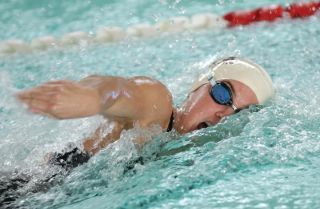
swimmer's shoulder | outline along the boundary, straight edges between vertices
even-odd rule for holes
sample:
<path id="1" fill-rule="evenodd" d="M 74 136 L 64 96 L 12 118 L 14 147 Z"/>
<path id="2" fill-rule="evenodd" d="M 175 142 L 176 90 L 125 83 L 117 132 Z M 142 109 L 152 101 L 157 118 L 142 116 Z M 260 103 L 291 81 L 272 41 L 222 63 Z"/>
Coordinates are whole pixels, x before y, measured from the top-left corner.
<path id="1" fill-rule="evenodd" d="M 138 76 L 130 79 L 134 84 L 132 85 L 136 85 L 136 90 L 137 88 L 140 95 L 141 101 L 143 100 L 144 105 L 141 105 L 145 108 L 146 123 L 157 123 L 166 128 L 169 119 L 172 113 L 173 109 L 173 101 L 171 93 L 168 89 L 163 83 L 156 79 L 144 76 Z"/>
<path id="2" fill-rule="evenodd" d="M 134 85 L 144 88 L 147 90 L 152 91 L 152 92 L 155 91 L 159 94 L 163 94 L 169 96 L 171 100 L 172 98 L 171 92 L 168 89 L 163 83 L 156 79 L 150 77 L 144 76 L 137 76 L 129 79 L 129 81 L 134 83 Z"/>

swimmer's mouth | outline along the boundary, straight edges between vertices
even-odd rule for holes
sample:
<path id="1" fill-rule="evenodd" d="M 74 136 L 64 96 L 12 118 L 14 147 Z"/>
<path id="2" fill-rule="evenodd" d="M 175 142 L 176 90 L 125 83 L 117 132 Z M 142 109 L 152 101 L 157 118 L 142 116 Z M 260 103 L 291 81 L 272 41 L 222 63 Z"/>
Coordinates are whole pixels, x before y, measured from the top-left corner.
<path id="1" fill-rule="evenodd" d="M 203 123 L 198 124 L 197 129 L 198 130 L 209 127 L 209 124 L 205 122 L 201 122 Z"/>

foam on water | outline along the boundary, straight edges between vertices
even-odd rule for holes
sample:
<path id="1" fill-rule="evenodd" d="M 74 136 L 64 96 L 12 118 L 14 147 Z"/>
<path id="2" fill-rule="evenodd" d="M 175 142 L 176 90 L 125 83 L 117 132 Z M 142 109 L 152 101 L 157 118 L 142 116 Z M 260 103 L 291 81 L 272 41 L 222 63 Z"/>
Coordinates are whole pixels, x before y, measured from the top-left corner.
<path id="1" fill-rule="evenodd" d="M 319 208 L 320 180 L 318 173 L 320 151 L 319 134 L 320 117 L 319 96 L 320 89 L 319 36 L 320 31 L 319 16 L 293 22 L 286 19 L 272 24 L 264 23 L 228 30 L 187 33 L 169 37 L 153 38 L 144 41 L 126 42 L 109 46 L 82 46 L 70 49 L 27 55 L 19 55 L 0 60 L 0 140 L 1 172 L 9 172 L 13 170 L 23 170 L 35 175 L 35 182 L 51 172 L 44 169 L 41 164 L 46 153 L 62 150 L 70 142 L 78 143 L 93 132 L 104 121 L 100 116 L 75 120 L 57 121 L 27 113 L 15 99 L 14 94 L 21 89 L 28 88 L 49 80 L 60 79 L 78 80 L 91 74 L 130 76 L 141 75 L 151 76 L 163 82 L 173 93 L 175 103 L 179 105 L 183 100 L 196 76 L 205 71 L 205 66 L 212 60 L 223 56 L 238 55 L 252 59 L 266 68 L 275 83 L 277 93 L 275 98 L 264 107 L 254 107 L 225 119 L 219 125 L 180 136 L 175 133 L 165 133 L 153 138 L 152 142 L 141 150 L 136 149 L 132 141 L 136 134 L 150 134 L 137 128 L 123 133 L 120 140 L 107 148 L 84 165 L 77 168 L 59 183 L 44 192 L 24 195 L 14 205 L 34 208 L 215 208 Z M 152 11 L 160 11 L 151 14 L 165 18 L 178 15 L 177 11 L 184 10 L 187 15 L 212 9 L 217 13 L 235 8 L 252 8 L 271 1 L 252 2 L 212 5 L 205 1 L 174 3 L 146 3 L 141 5 L 128 0 L 126 5 L 118 2 L 104 3 L 103 8 L 115 7 L 109 15 L 116 14 L 114 19 L 104 18 L 104 23 L 112 20 L 114 25 L 126 24 L 126 20 L 136 23 L 148 18 Z M 44 18 L 43 23 L 49 27 L 41 27 L 36 31 L 28 26 L 36 19 L 31 13 L 38 10 L 14 1 L 7 4 L 0 4 L 1 14 L 10 23 L 16 23 L 16 19 L 8 16 L 8 9 L 16 7 L 23 17 L 20 21 L 29 23 L 15 29 L 10 27 L 0 36 L 6 39 L 14 33 L 20 34 L 22 38 L 32 38 L 39 35 L 57 35 L 67 33 L 71 24 L 76 23 L 71 30 L 89 30 L 92 25 L 87 18 L 81 19 L 82 27 L 70 12 L 65 25 L 57 20 L 58 11 L 51 11 L 53 16 Z M 77 3 L 71 10 L 84 14 L 96 15 L 102 21 L 101 14 L 96 1 L 84 10 L 80 9 L 85 3 Z M 123 10 L 119 9 L 129 5 L 135 5 L 127 19 L 122 19 Z M 135 16 L 139 10 L 146 13 Z"/>

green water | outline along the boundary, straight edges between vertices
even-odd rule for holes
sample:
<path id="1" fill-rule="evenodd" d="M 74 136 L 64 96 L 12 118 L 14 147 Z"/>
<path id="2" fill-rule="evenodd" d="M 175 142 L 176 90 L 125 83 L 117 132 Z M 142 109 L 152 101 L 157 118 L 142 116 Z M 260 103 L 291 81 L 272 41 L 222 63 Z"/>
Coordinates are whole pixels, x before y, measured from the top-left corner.
<path id="1" fill-rule="evenodd" d="M 320 139 L 319 135 L 320 115 L 319 101 L 320 93 L 320 35 L 319 15 L 311 18 L 293 21 L 286 19 L 271 24 L 261 23 L 247 27 L 221 30 L 210 30 L 134 41 L 57 50 L 31 54 L 0 57 L 0 141 L 1 171 L 24 170 L 41 173 L 39 166 L 46 153 L 63 149 L 68 142 L 77 142 L 90 135 L 103 120 L 100 116 L 76 120 L 56 121 L 27 113 L 13 96 L 18 90 L 31 87 L 48 80 L 61 79 L 77 80 L 91 74 L 130 76 L 141 75 L 151 76 L 163 82 L 172 92 L 177 106 L 182 102 L 193 80 L 204 70 L 203 65 L 213 59 L 224 56 L 237 55 L 250 58 L 266 68 L 275 83 L 277 94 L 275 98 L 259 111 L 255 107 L 228 118 L 218 125 L 182 136 L 172 133 L 166 133 L 154 138 L 152 143 L 139 152 L 133 147 L 131 139 L 139 130 L 124 132 L 120 140 L 93 158 L 86 164 L 77 168 L 60 184 L 45 192 L 25 195 L 15 202 L 13 206 L 31 208 L 298 208 L 320 208 L 320 178 L 318 174 L 320 163 Z M 129 25 L 146 21 L 152 23 L 169 17 L 207 12 L 223 13 L 238 8 L 251 8 L 275 2 L 270 0 L 256 1 L 147 1 L 40 1 L 24 0 L 0 2 L 0 40 L 15 39 L 29 40 L 46 35 L 62 36 L 66 33 L 77 30 L 93 32 L 102 25 L 115 25 L 125 27 Z M 134 169 L 125 172 L 126 163 L 139 155 L 146 159 L 144 165 L 136 164 Z"/>

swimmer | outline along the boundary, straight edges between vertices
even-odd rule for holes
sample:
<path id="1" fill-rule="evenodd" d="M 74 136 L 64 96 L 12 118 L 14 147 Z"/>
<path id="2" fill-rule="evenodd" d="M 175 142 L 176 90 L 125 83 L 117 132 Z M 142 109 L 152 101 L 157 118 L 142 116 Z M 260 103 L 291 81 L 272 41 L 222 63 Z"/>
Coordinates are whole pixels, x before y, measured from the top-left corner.
<path id="1" fill-rule="evenodd" d="M 135 127 L 146 128 L 159 124 L 163 132 L 175 129 L 178 133 L 183 134 L 217 124 L 222 119 L 250 106 L 256 104 L 263 104 L 275 94 L 271 79 L 265 70 L 260 66 L 249 60 L 233 57 L 218 60 L 211 64 L 207 73 L 199 77 L 193 85 L 186 99 L 180 108 L 174 108 L 171 94 L 164 84 L 152 78 L 140 76 L 131 78 L 92 75 L 78 82 L 63 80 L 48 82 L 29 90 L 25 90 L 17 94 L 20 101 L 25 104 L 31 112 L 57 119 L 68 119 L 86 117 L 100 114 L 113 123 L 113 130 L 105 136 L 101 136 L 100 126 L 94 134 L 83 142 L 83 148 L 70 151 L 69 153 L 79 153 L 80 161 L 86 161 L 90 156 L 94 155 L 109 144 L 119 139 L 121 132 Z M 142 137 L 133 140 L 138 146 L 142 146 L 147 141 Z M 63 161 L 71 155 L 59 154 L 57 162 Z"/>
<path id="2" fill-rule="evenodd" d="M 178 133 L 183 134 L 217 124 L 222 119 L 250 106 L 256 104 L 262 104 L 274 96 L 274 89 L 270 77 L 262 67 L 248 60 L 232 57 L 221 59 L 211 64 L 207 73 L 199 77 L 193 85 L 186 99 L 180 108 L 174 108 L 172 100 L 172 96 L 168 89 L 160 82 L 154 79 L 142 76 L 130 78 L 107 76 L 90 76 L 78 82 L 63 80 L 48 82 L 29 90 L 24 90 L 17 94 L 18 99 L 27 106 L 31 112 L 57 119 L 66 119 L 86 117 L 100 114 L 110 121 L 112 129 L 108 134 L 102 136 L 103 124 L 98 128 L 93 135 L 83 141 L 82 147 L 72 147 L 62 153 L 52 153 L 48 161 L 50 166 L 58 166 L 68 173 L 75 167 L 86 162 L 99 151 L 120 138 L 121 132 L 135 127 L 148 128 L 156 125 L 160 126 L 163 132 L 175 129 Z M 21 196 L 18 190 L 30 181 L 31 176 L 20 174 L 15 174 L 0 180 L 0 207 L 8 206 Z M 29 192 L 45 191 L 52 183 L 59 173 L 47 177 L 39 182 L 36 188 Z M 139 148 L 148 141 L 143 135 L 133 140 Z M 135 163 L 143 163 L 143 158 L 138 158 L 129 163 L 126 169 L 130 171 Z"/>

